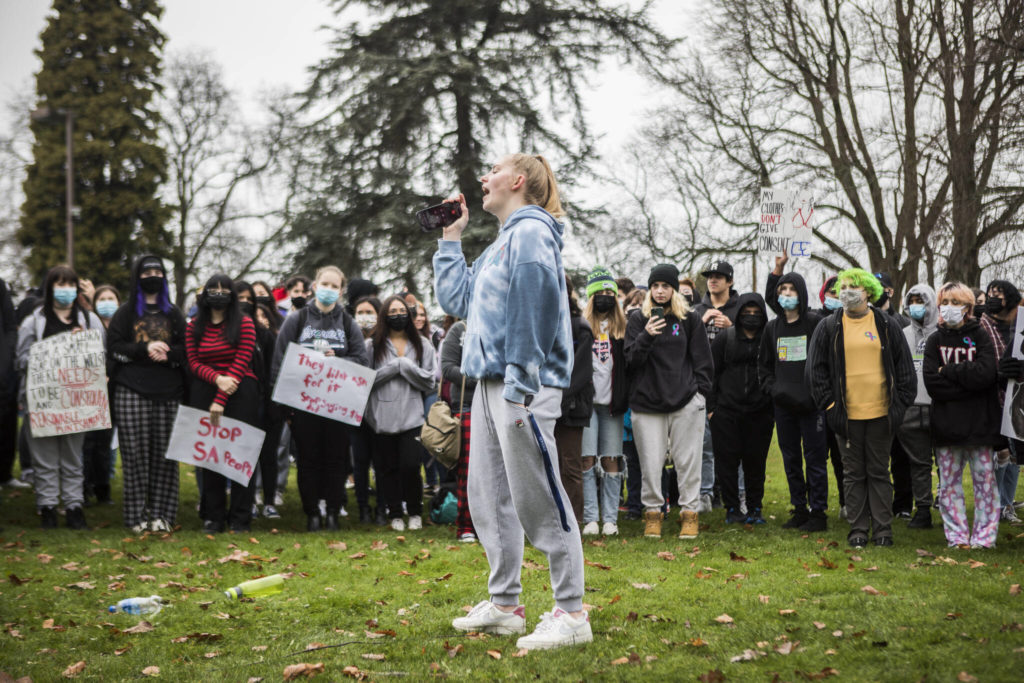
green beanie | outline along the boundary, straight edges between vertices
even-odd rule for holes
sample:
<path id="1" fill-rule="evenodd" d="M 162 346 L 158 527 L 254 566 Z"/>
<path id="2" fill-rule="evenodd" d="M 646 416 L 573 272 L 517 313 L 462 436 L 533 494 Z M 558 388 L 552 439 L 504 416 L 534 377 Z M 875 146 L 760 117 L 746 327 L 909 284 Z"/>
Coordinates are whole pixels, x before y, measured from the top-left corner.
<path id="1" fill-rule="evenodd" d="M 617 294 L 618 288 L 609 270 L 601 266 L 597 266 L 588 274 L 586 290 L 586 294 L 589 299 L 596 293 L 606 290 L 611 290 L 611 294 Z"/>

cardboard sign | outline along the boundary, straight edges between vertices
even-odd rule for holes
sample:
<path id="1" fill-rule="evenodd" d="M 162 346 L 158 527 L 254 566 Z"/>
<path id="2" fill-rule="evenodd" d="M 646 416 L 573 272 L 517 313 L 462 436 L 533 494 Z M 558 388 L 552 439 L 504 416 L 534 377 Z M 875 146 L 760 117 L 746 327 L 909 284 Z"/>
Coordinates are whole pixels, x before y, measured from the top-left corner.
<path id="1" fill-rule="evenodd" d="M 178 409 L 165 458 L 201 467 L 218 473 L 243 485 L 247 485 L 255 470 L 266 432 L 244 422 L 221 416 L 218 427 L 213 426 L 208 412 L 182 405 Z"/>
<path id="2" fill-rule="evenodd" d="M 319 352 L 290 342 L 284 356 L 272 397 L 272 401 L 316 415 L 357 426 L 361 423 L 376 373 L 373 369 L 336 357 L 329 357 Z"/>
<path id="3" fill-rule="evenodd" d="M 1010 379 L 1006 388 L 1003 409 L 1003 415 L 1001 427 L 1001 434 L 1005 436 L 1019 440 L 1024 440 L 1024 384 Z M 1018 307 L 1015 331 L 1011 341 L 1011 354 L 1015 359 L 1024 360 L 1024 307 Z M 1018 458 L 1023 454 L 1018 453 Z"/>
<path id="4" fill-rule="evenodd" d="M 111 427 L 106 371 L 106 357 L 101 332 L 95 329 L 78 332 L 65 332 L 36 342 L 31 346 L 26 383 L 27 396 L 32 436 L 38 438 L 107 429 Z"/>
<path id="5" fill-rule="evenodd" d="M 810 257 L 813 253 L 813 224 L 814 200 L 811 192 L 787 189 L 762 188 L 758 205 L 758 229 L 757 248 L 760 253 L 780 254 L 787 253 L 791 258 Z"/>

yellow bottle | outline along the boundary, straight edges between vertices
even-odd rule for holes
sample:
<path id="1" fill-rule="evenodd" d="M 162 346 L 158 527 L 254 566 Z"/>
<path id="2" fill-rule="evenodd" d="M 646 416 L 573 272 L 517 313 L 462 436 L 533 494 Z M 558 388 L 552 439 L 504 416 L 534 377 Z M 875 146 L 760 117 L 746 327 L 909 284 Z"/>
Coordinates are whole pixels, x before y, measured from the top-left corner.
<path id="1" fill-rule="evenodd" d="M 283 577 L 279 574 L 268 576 L 244 582 L 236 586 L 225 591 L 225 596 L 231 599 L 263 597 L 280 593 L 283 589 Z"/>

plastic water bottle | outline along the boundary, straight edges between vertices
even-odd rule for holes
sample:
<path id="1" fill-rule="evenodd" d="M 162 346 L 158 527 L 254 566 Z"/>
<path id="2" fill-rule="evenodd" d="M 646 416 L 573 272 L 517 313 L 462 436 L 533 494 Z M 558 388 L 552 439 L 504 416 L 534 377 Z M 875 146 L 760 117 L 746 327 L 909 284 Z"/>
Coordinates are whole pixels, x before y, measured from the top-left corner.
<path id="1" fill-rule="evenodd" d="M 277 574 L 243 582 L 236 586 L 225 591 L 225 596 L 231 599 L 262 597 L 276 594 L 282 592 L 284 579 L 282 575 Z"/>
<path id="2" fill-rule="evenodd" d="M 118 613 L 118 612 L 136 615 L 156 614 L 163 608 L 163 602 L 160 596 L 153 595 L 147 598 L 143 597 L 128 598 L 120 601 L 115 605 L 111 605 L 107 610 L 111 613 Z"/>

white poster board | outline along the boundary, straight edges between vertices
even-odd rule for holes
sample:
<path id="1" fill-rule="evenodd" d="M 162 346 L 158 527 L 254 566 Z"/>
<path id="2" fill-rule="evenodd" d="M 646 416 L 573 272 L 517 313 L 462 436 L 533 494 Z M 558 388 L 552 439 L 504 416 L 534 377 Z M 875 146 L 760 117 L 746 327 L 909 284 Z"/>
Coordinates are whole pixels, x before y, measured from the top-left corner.
<path id="1" fill-rule="evenodd" d="M 213 426 L 208 412 L 182 405 L 178 409 L 165 458 L 201 467 L 220 474 L 243 485 L 248 485 L 258 461 L 265 436 L 265 432 L 251 425 L 231 418 L 221 417 L 217 427 Z"/>
<path id="2" fill-rule="evenodd" d="M 101 331 L 94 329 L 77 332 L 64 332 L 36 342 L 31 346 L 26 383 L 32 437 L 46 437 L 107 429 L 111 427 L 106 370 L 106 358 Z"/>
<path id="3" fill-rule="evenodd" d="M 1024 441 L 1024 384 L 1011 379 L 1007 385 L 1004 402 L 1001 434 L 1008 437 Z M 1024 360 L 1024 307 L 1018 307 L 1015 331 L 1011 341 L 1011 353 L 1014 358 Z M 1018 454 L 1019 458 L 1024 454 Z"/>
<path id="4" fill-rule="evenodd" d="M 319 352 L 290 342 L 283 358 L 272 398 L 274 402 L 285 405 L 319 416 L 357 426 L 362 423 L 363 415 L 376 374 L 373 369 L 336 357 L 329 357 Z"/>
<path id="5" fill-rule="evenodd" d="M 759 226 L 758 230 L 757 247 L 759 253 L 776 254 L 787 253 L 791 258 L 810 257 L 813 253 L 813 224 L 814 200 L 812 192 L 785 188 L 762 188 L 759 199 L 757 218 Z"/>

